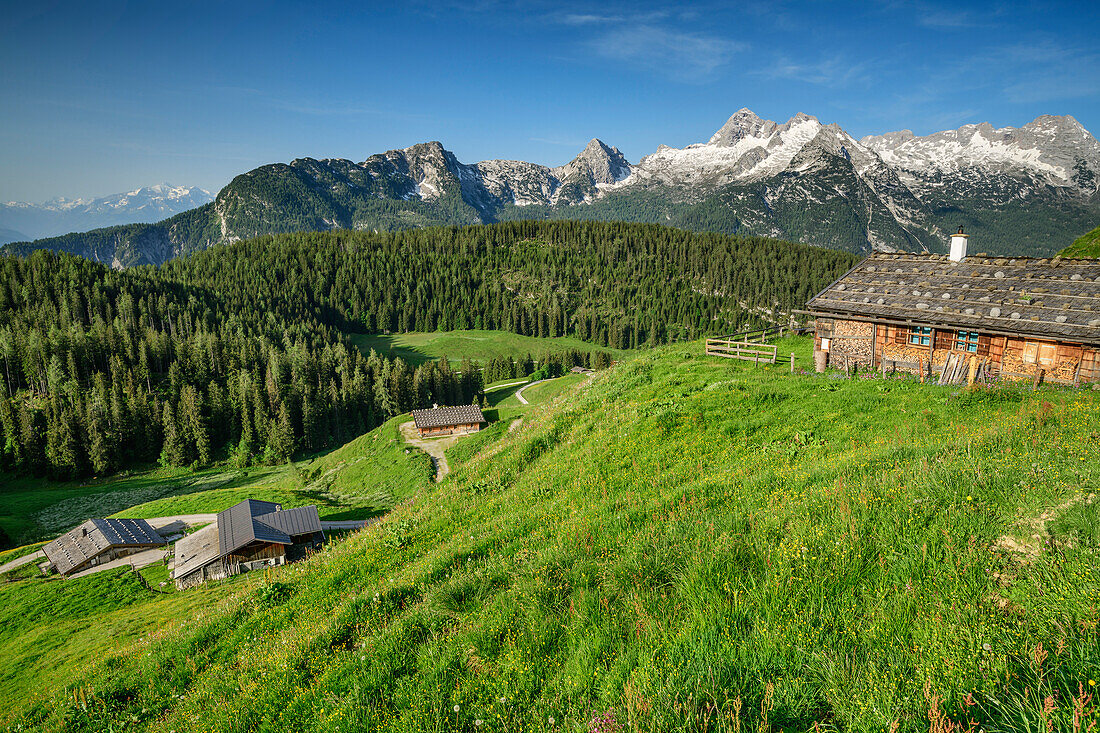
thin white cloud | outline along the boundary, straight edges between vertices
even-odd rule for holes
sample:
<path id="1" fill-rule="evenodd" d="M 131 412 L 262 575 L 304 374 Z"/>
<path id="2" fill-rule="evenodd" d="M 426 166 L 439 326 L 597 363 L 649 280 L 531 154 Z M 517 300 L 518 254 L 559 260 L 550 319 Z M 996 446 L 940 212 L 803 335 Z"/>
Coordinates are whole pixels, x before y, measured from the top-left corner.
<path id="1" fill-rule="evenodd" d="M 1092 97 L 1100 94 L 1100 54 L 1093 50 L 1064 44 L 1056 40 L 1044 39 L 1032 42 L 1010 45 L 970 58 L 965 65 L 966 69 L 995 80 L 1001 85 L 1006 99 L 1012 103 L 1027 104 Z"/>
<path id="2" fill-rule="evenodd" d="M 965 11 L 957 11 L 941 9 L 927 9 L 918 16 L 918 23 L 923 26 L 931 28 L 951 29 L 972 28 L 981 25 L 972 13 Z"/>
<path id="3" fill-rule="evenodd" d="M 751 72 L 756 75 L 771 79 L 790 79 L 818 85 L 833 87 L 845 87 L 865 79 L 869 68 L 868 64 L 863 62 L 855 63 L 842 56 L 834 56 L 810 62 L 794 61 L 782 56 L 770 66 Z"/>
<path id="4" fill-rule="evenodd" d="M 589 25 L 596 25 L 614 22 L 620 22 L 625 19 L 621 16 L 590 14 L 568 13 L 557 17 L 559 22 L 566 25 L 580 26 Z"/>
<path id="5" fill-rule="evenodd" d="M 588 48 L 600 57 L 649 69 L 683 81 L 700 82 L 712 78 L 716 71 L 730 63 L 736 54 L 749 48 L 746 44 L 712 36 L 691 32 L 685 32 L 648 24 L 637 24 L 610 28 L 588 42 Z"/>

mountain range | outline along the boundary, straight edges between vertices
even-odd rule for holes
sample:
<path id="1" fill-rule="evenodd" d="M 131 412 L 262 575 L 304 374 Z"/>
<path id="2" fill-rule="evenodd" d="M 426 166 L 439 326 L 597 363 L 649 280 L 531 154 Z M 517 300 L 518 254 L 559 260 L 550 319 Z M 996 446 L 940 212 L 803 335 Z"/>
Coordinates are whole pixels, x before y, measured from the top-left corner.
<path id="1" fill-rule="evenodd" d="M 175 186 L 165 183 L 141 188 L 127 192 L 94 198 L 57 198 L 38 204 L 23 202 L 9 202 L 0 204 L 0 243 L 30 238 L 50 237 L 60 234 L 128 223 L 155 222 L 210 202 L 214 197 L 205 190 L 197 187 Z"/>
<path id="2" fill-rule="evenodd" d="M 944 251 L 948 231 L 965 226 L 977 251 L 1008 254 L 1051 255 L 1100 221 L 1100 143 L 1071 116 L 1042 116 L 1020 128 L 973 124 L 921 137 L 907 130 L 856 139 L 839 127 L 800 113 L 781 125 L 741 108 L 706 142 L 675 149 L 664 145 L 632 165 L 618 149 L 594 138 L 575 159 L 559 168 L 503 159 L 464 164 L 437 141 L 372 155 L 360 163 L 342 159 L 304 159 L 262 166 L 234 178 L 212 202 L 157 223 L 108 228 L 8 247 L 16 253 L 39 247 L 70 251 L 118 266 L 159 262 L 206 247 L 267 233 L 334 229 L 383 230 L 444 224 L 471 224 L 520 219 L 582 219 L 656 222 L 687 229 L 763 235 L 860 252 L 875 250 Z"/>

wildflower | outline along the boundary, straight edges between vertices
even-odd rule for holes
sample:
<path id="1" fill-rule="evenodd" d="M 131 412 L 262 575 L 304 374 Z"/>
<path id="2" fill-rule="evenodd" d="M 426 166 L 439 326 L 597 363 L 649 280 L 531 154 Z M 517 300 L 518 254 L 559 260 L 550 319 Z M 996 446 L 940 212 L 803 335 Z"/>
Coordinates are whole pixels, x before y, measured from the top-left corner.
<path id="1" fill-rule="evenodd" d="M 1095 680 L 1089 678 L 1088 683 L 1091 686 L 1095 686 L 1096 684 Z"/>
<path id="2" fill-rule="evenodd" d="M 548 717 L 548 722 L 552 727 L 555 723 L 555 720 L 553 716 L 549 716 L 551 717 Z M 1093 681 L 1090 680 L 1090 684 L 1094 684 Z"/>
<path id="3" fill-rule="evenodd" d="M 483 723 L 484 722 L 480 719 L 477 719 L 474 721 L 475 727 L 481 727 Z"/>
<path id="4" fill-rule="evenodd" d="M 454 705 L 453 709 L 455 713 L 458 713 L 460 709 L 460 707 L 457 703 L 456 705 Z"/>

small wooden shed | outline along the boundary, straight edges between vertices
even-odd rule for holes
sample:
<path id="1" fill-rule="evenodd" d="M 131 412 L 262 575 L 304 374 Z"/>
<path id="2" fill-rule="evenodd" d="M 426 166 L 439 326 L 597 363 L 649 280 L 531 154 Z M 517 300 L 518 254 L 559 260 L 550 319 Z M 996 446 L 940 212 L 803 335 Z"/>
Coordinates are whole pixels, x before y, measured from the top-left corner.
<path id="1" fill-rule="evenodd" d="M 950 364 L 975 357 L 988 372 L 1009 379 L 1033 379 L 1039 376 L 1050 381 L 1073 384 L 1100 381 L 1100 260 L 1084 259 L 966 256 L 964 247 L 960 259 L 932 254 L 874 253 L 809 301 L 806 312 L 816 317 L 815 356 L 826 354 L 834 367 L 850 365 L 938 373 Z"/>
<path id="2" fill-rule="evenodd" d="M 421 437 L 441 436 L 455 434 L 466 434 L 478 432 L 486 422 L 480 407 L 475 404 L 467 405 L 436 407 L 430 409 L 412 410 L 412 415 L 417 431 Z"/>

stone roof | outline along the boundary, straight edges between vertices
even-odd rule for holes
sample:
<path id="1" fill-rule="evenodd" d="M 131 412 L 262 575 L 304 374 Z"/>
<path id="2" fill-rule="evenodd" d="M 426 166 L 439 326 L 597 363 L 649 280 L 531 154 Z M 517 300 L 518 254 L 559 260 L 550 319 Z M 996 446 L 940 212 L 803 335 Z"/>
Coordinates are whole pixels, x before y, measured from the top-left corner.
<path id="1" fill-rule="evenodd" d="M 941 255 L 876 253 L 871 255 L 808 302 L 807 309 L 813 314 L 862 317 L 1009 333 L 1061 340 L 1100 343 L 1100 259 L 1049 259 L 970 256 L 956 263 Z"/>
<path id="2" fill-rule="evenodd" d="M 80 568 L 97 555 L 112 549 L 123 547 L 155 547 L 165 545 L 165 541 L 145 519 L 125 519 L 107 518 L 88 520 L 69 532 L 44 546 L 42 551 L 59 572 L 66 575 Z"/>
<path id="3" fill-rule="evenodd" d="M 417 429 L 474 424 L 478 424 L 486 422 L 480 407 L 474 404 L 466 405 L 440 407 L 429 409 L 415 410 L 411 413 Z"/>
<path id="4" fill-rule="evenodd" d="M 219 535 L 217 523 L 213 523 L 197 531 L 180 539 L 175 543 L 172 576 L 175 580 L 181 578 L 219 558 Z"/>

